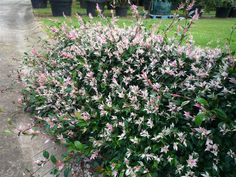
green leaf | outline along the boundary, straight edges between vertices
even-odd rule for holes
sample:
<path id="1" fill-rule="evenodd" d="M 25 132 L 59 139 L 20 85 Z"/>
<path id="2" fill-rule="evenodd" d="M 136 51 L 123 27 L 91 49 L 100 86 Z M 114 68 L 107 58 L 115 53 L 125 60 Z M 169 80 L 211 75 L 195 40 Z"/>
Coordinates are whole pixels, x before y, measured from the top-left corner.
<path id="1" fill-rule="evenodd" d="M 206 119 L 206 114 L 204 113 L 199 113 L 195 118 L 195 123 L 196 125 L 201 126 L 202 122 Z"/>
<path id="2" fill-rule="evenodd" d="M 207 101 L 208 100 L 203 99 L 205 98 L 199 98 L 199 96 L 196 100 L 197 102 L 206 107 L 210 106 L 209 105 Z"/>
<path id="3" fill-rule="evenodd" d="M 79 120 L 77 126 L 81 127 L 84 128 L 82 127 L 87 127 L 88 123 L 85 121 L 81 119 L 80 122 Z"/>
<path id="4" fill-rule="evenodd" d="M 51 154 L 50 159 L 53 164 L 56 164 L 57 160 L 55 156 L 53 154 L 52 156 Z"/>
<path id="5" fill-rule="evenodd" d="M 154 177 L 155 175 L 156 174 L 151 174 L 149 173 L 144 176 L 146 177 Z"/>
<path id="6" fill-rule="evenodd" d="M 75 115 L 75 116 L 77 119 L 81 119 L 81 113 L 80 112 L 76 112 Z"/>
<path id="7" fill-rule="evenodd" d="M 70 172 L 71 172 L 71 169 L 70 168 L 66 168 L 64 171 L 64 177 L 68 177 Z"/>
<path id="8" fill-rule="evenodd" d="M 83 151 L 84 150 L 84 146 L 81 142 L 77 141 L 75 141 L 74 144 L 77 150 L 78 148 L 79 151 Z"/>
<path id="9" fill-rule="evenodd" d="M 215 113 L 218 118 L 222 119 L 227 121 L 228 119 L 228 117 L 225 112 L 221 109 L 219 109 L 217 108 L 212 111 Z"/>
<path id="10" fill-rule="evenodd" d="M 43 153 L 43 157 L 47 159 L 49 158 L 49 152 L 45 150 Z"/>
<path id="11" fill-rule="evenodd" d="M 52 168 L 51 174 L 56 175 L 57 175 L 58 171 L 55 167 L 53 170 Z"/>
<path id="12" fill-rule="evenodd" d="M 119 175 L 119 177 L 124 177 L 124 171 L 122 171 Z"/>

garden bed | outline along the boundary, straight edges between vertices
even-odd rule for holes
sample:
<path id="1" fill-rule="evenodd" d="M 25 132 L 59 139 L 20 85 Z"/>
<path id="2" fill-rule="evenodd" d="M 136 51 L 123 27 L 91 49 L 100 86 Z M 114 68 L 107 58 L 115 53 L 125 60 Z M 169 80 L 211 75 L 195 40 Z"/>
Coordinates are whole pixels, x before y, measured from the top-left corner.
<path id="1" fill-rule="evenodd" d="M 215 14 L 215 11 L 211 11 L 204 14 L 192 28 L 190 32 L 192 33 L 194 41 L 201 47 L 211 47 L 211 48 L 224 46 L 226 41 L 230 36 L 232 27 L 235 23 L 235 19 L 233 18 L 222 19 L 214 18 Z M 49 6 L 48 8 L 44 9 L 34 9 L 34 14 L 41 23 L 45 30 L 47 30 L 47 28 L 52 26 L 59 22 L 60 24 L 65 20 L 64 17 L 52 17 L 51 10 Z M 72 21 L 73 25 L 78 25 L 76 15 L 78 14 L 83 17 L 84 20 L 87 21 L 91 20 L 86 14 L 86 10 L 79 7 L 77 3 L 74 2 L 71 13 L 75 15 L 71 17 L 67 17 L 67 20 Z M 154 25 L 159 25 L 162 29 L 172 21 L 170 20 L 148 19 L 144 19 L 144 25 L 150 29 Z M 128 17 L 118 19 L 118 26 L 128 26 L 133 24 L 135 20 L 132 16 L 130 9 L 128 12 Z M 232 37 L 231 47 L 236 52 L 236 33 L 234 33 Z M 98 17 L 94 17 L 92 21 L 96 22 L 98 20 L 105 24 L 107 20 L 103 20 Z M 109 18 L 111 14 L 110 10 L 105 10 L 103 15 Z M 141 14 L 144 13 L 142 7 L 137 8 Z M 172 34 L 176 31 L 176 28 L 169 33 Z"/>

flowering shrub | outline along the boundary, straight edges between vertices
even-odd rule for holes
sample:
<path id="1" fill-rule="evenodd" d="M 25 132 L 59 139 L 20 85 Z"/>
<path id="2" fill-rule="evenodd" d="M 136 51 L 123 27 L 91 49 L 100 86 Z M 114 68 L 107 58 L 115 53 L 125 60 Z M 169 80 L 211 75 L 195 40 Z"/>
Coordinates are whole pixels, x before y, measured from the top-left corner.
<path id="1" fill-rule="evenodd" d="M 63 163 L 72 159 L 76 163 L 83 161 L 89 161 L 93 175 L 101 173 L 105 176 L 143 176 L 176 177 L 181 176 L 188 177 L 192 176 L 236 177 L 236 155 L 236 65 L 232 56 L 218 49 L 202 49 L 190 44 L 181 45 L 174 39 L 168 39 L 159 34 L 145 29 L 142 25 L 120 28 L 111 23 L 105 26 L 98 23 L 93 24 L 80 21 L 80 26 L 75 28 L 64 24 L 60 28 L 52 28 L 55 38 L 45 46 L 43 52 L 33 51 L 33 55 L 26 56 L 25 64 L 33 68 L 23 79 L 26 84 L 23 94 L 23 104 L 25 109 L 35 115 L 37 122 L 43 124 L 47 132 L 68 147 L 68 154 Z M 45 158 L 50 158 L 46 152 Z"/>

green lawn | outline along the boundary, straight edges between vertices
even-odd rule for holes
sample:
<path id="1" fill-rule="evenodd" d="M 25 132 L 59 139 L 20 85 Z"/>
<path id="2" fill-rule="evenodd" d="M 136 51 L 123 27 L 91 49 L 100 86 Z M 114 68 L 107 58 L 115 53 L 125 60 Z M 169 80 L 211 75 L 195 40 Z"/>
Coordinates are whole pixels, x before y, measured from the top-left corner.
<path id="1" fill-rule="evenodd" d="M 230 35 L 232 27 L 236 24 L 236 19 L 232 18 L 224 19 L 214 18 L 214 11 L 207 14 L 205 13 L 203 17 L 195 23 L 190 31 L 196 44 L 202 47 L 224 47 L 225 44 Z M 64 21 L 64 17 L 52 17 L 50 7 L 45 9 L 37 9 L 33 11 L 35 15 L 44 27 L 54 26 L 55 20 L 60 22 Z M 163 28 L 169 24 L 172 20 L 149 19 L 145 19 L 143 24 L 149 28 L 155 24 L 160 24 L 160 27 Z M 130 15 L 126 18 L 120 18 L 117 23 L 121 26 L 126 25 L 130 25 L 134 23 L 134 19 Z M 86 15 L 86 10 L 79 8 L 77 4 L 75 3 L 72 10 L 73 14 L 79 13 L 86 21 L 88 18 Z M 236 30 L 232 37 L 231 48 L 232 46 L 233 51 L 236 51 Z M 67 17 L 68 19 L 72 19 L 73 23 L 77 24 L 76 17 Z M 111 12 L 107 10 L 104 12 L 105 16 L 111 16 Z M 98 17 L 92 19 L 95 21 L 99 20 L 103 20 Z M 172 29 L 172 34 L 176 30 Z M 143 13 L 142 9 L 140 9 L 140 12 Z"/>

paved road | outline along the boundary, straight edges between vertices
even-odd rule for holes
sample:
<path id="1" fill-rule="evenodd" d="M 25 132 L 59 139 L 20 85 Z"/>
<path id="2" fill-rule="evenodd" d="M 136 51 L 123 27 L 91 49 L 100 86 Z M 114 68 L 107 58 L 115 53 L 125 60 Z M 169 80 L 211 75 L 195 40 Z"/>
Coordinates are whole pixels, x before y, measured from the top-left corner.
<path id="1" fill-rule="evenodd" d="M 16 133 L 12 133 L 17 126 L 24 124 L 26 119 L 29 119 L 26 114 L 22 113 L 15 103 L 19 96 L 20 86 L 16 81 L 16 71 L 19 65 L 20 60 L 29 43 L 26 39 L 32 32 L 35 27 L 31 7 L 30 0 L 0 0 L 0 177 L 23 177 L 23 171 L 27 168 L 32 168 L 33 155 L 32 145 L 28 138 L 17 137 Z M 17 61 L 13 58 L 19 59 Z"/>
<path id="2" fill-rule="evenodd" d="M 45 39 L 46 36 L 41 32 L 40 27 L 37 22 L 34 21 L 31 4 L 30 0 L 0 0 L 0 177 L 22 177 L 26 169 L 33 171 L 37 170 L 38 166 L 33 162 L 42 158 L 42 151 L 46 149 L 54 154 L 58 156 L 64 151 L 62 147 L 56 146 L 50 142 L 45 144 L 46 139 L 41 137 L 37 137 L 32 140 L 30 136 L 19 136 L 13 131 L 20 127 L 27 127 L 27 124 L 31 121 L 30 116 L 22 112 L 21 108 L 18 107 L 16 103 L 20 95 L 21 86 L 17 81 L 17 71 L 23 57 L 23 53 L 30 50 L 34 44 L 37 44 L 39 37 Z M 51 177 L 49 172 L 51 168 L 50 164 L 46 164 L 42 169 L 38 170 L 35 176 Z"/>

